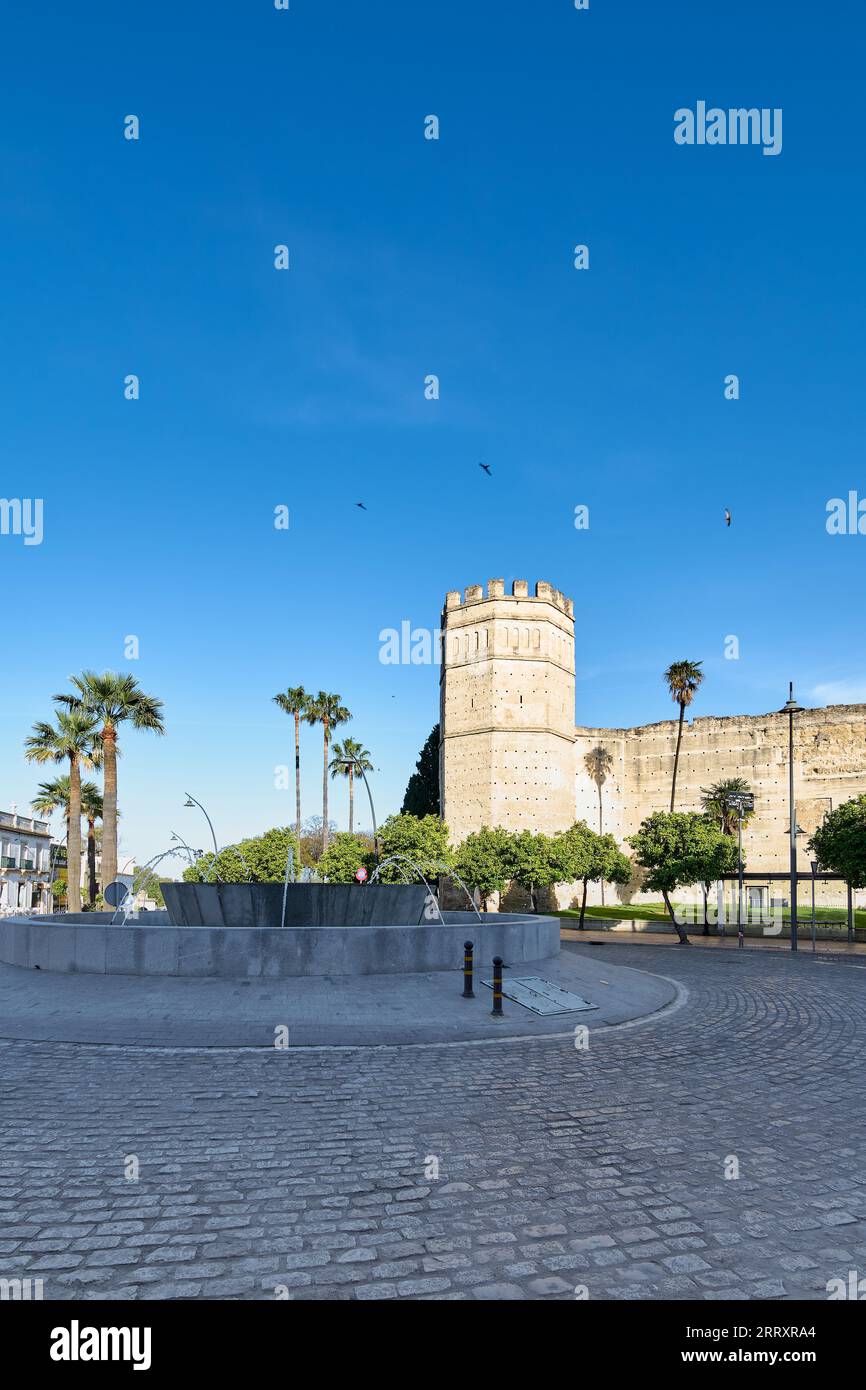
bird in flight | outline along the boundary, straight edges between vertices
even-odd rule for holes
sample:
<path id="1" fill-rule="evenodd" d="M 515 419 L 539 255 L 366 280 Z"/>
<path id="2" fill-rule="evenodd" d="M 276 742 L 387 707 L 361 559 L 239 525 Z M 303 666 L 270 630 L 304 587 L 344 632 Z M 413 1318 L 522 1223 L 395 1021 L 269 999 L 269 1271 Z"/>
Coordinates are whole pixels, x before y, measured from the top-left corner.
<path id="1" fill-rule="evenodd" d="M 492 472 L 490 466 L 485 463 L 479 462 L 479 467 L 483 469 L 488 475 L 488 476 L 492 476 Z"/>
<path id="2" fill-rule="evenodd" d="M 725 509 L 725 521 L 727 526 L 730 527 L 731 523 L 731 513 L 729 509 Z"/>
<path id="3" fill-rule="evenodd" d="M 355 506 L 361 509 L 366 510 L 367 510 L 366 505 L 362 502 L 356 502 Z"/>

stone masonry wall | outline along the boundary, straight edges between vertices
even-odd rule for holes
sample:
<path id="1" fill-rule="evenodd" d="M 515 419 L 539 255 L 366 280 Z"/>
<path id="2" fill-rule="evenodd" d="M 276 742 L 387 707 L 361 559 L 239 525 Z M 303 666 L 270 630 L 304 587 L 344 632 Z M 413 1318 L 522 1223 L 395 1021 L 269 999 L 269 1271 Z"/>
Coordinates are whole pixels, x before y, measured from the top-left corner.
<path id="1" fill-rule="evenodd" d="M 489 580 L 486 593 L 479 584 L 448 593 L 442 619 L 440 788 L 443 814 L 455 843 L 483 825 L 555 833 L 582 818 L 594 829 L 614 834 L 621 846 L 650 812 L 669 809 L 677 719 L 626 729 L 574 727 L 574 627 L 572 602 L 548 584 L 539 581 L 532 596 L 525 581 L 515 581 L 508 596 L 502 580 Z M 761 716 L 695 717 L 684 725 L 677 783 L 676 810 L 699 810 L 701 789 L 724 777 L 743 776 L 756 794 L 756 814 L 744 829 L 744 855 L 749 872 L 784 871 L 788 865 L 788 716 L 770 712 Z M 866 790 L 866 704 L 807 710 L 795 717 L 795 795 L 798 825 L 808 833 L 798 838 L 800 870 L 809 871 L 808 837 L 829 809 Z M 624 889 L 605 888 L 606 903 L 645 899 L 636 882 Z M 823 902 L 844 902 L 844 890 L 828 886 L 820 892 Z M 560 905 L 573 905 L 577 893 L 573 884 L 558 889 Z M 766 894 L 787 897 L 787 888 L 767 883 Z M 590 887 L 589 903 L 599 899 L 599 889 Z M 697 891 L 676 896 L 698 899 Z"/>

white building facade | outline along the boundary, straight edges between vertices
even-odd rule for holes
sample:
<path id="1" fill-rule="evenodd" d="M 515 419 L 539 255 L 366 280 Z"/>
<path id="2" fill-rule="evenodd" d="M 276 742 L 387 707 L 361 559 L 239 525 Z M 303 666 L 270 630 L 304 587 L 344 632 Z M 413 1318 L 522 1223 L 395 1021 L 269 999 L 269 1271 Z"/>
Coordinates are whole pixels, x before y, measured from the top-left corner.
<path id="1" fill-rule="evenodd" d="M 52 843 L 50 828 L 48 821 L 20 815 L 14 809 L 10 812 L 0 811 L 0 917 L 23 913 L 45 913 L 51 911 Z"/>

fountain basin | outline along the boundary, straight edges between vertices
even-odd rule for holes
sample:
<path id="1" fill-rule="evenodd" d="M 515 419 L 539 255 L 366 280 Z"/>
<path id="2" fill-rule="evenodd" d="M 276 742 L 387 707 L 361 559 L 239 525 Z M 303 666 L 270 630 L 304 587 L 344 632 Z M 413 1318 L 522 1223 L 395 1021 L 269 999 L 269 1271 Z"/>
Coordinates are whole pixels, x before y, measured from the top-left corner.
<path id="1" fill-rule="evenodd" d="M 508 966 L 557 956 L 560 948 L 560 924 L 557 918 L 515 914 L 484 914 L 481 924 L 473 913 L 445 912 L 444 920 L 415 925 L 379 923 L 362 926 L 267 927 L 153 924 L 153 919 L 112 926 L 109 914 L 86 914 L 94 921 L 65 923 L 63 918 L 11 918 L 0 921 L 0 961 L 25 968 L 74 973 L 231 979 L 363 975 L 460 971 L 465 940 L 474 942 L 477 975 L 490 976 L 493 956 L 501 956 Z"/>
<path id="2" fill-rule="evenodd" d="M 162 888 L 167 911 L 172 922 L 178 926 L 202 926 L 240 928 L 345 927 L 378 925 L 418 925 L 439 920 L 437 908 L 432 908 L 432 919 L 427 909 L 428 891 L 424 884 L 389 885 L 289 884 L 285 891 L 285 920 L 282 915 L 284 888 L 280 883 L 183 883 L 163 883 Z"/>

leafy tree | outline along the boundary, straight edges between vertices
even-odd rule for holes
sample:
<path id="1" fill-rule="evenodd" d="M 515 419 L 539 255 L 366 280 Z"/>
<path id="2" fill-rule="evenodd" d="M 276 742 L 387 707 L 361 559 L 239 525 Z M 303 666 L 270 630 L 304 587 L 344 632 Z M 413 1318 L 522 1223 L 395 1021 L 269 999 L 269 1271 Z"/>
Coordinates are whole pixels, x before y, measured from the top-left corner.
<path id="1" fill-rule="evenodd" d="M 286 713 L 294 719 L 295 737 L 296 820 L 295 831 L 299 839 L 301 834 L 301 791 L 300 768 L 300 719 L 306 715 L 309 697 L 303 686 L 287 688 L 287 690 L 274 696 L 273 701 Z M 295 872 L 300 873 L 299 862 Z"/>
<path id="2" fill-rule="evenodd" d="M 302 866 L 316 869 L 322 855 L 322 828 L 323 824 L 321 816 L 311 816 L 304 822 L 300 839 L 301 859 Z M 329 826 L 329 838 L 338 832 L 338 827 L 336 821 L 330 821 Z"/>
<path id="3" fill-rule="evenodd" d="M 826 814 L 822 823 L 815 831 L 808 844 L 822 869 L 840 875 L 852 890 L 866 887 L 866 793 L 845 802 Z"/>
<path id="4" fill-rule="evenodd" d="M 51 892 L 53 897 L 55 910 L 66 910 L 67 906 L 68 890 L 68 877 L 66 872 L 56 874 L 51 884 Z"/>
<path id="5" fill-rule="evenodd" d="M 117 778 L 118 726 L 127 721 L 135 728 L 163 734 L 162 702 L 142 691 L 133 675 L 85 670 L 81 675 L 70 678 L 76 693 L 54 696 L 55 700 L 67 706 L 71 713 L 78 710 L 101 726 L 99 735 L 104 766 L 102 870 L 103 886 L 111 883 L 117 877 Z"/>
<path id="6" fill-rule="evenodd" d="M 212 852 L 203 855 L 183 871 L 183 879 L 188 882 L 214 882 L 218 877 L 228 883 L 240 883 L 250 881 L 257 883 L 284 882 L 289 844 L 293 849 L 297 863 L 298 843 L 293 830 L 288 827 L 270 829 L 259 836 L 242 840 L 238 845 L 221 850 L 216 857 Z"/>
<path id="7" fill-rule="evenodd" d="M 679 705 L 679 723 L 673 771 L 670 811 L 674 812 L 676 783 L 685 709 L 692 701 L 704 677 L 701 668 L 702 663 L 683 660 L 672 664 L 665 672 L 664 677 L 673 701 Z"/>
<path id="8" fill-rule="evenodd" d="M 509 832 L 501 828 L 483 828 L 468 835 L 455 853 L 454 868 L 471 890 L 480 895 L 482 911 L 487 911 L 488 898 L 495 892 L 502 893 L 511 879 L 513 858 L 512 837 Z"/>
<path id="9" fill-rule="evenodd" d="M 156 902 L 158 910 L 165 907 L 165 902 L 162 887 L 163 883 L 175 881 L 170 879 L 153 880 L 148 886 L 148 895 Z"/>
<path id="10" fill-rule="evenodd" d="M 634 873 L 632 861 L 621 849 L 612 835 L 606 834 L 598 837 L 594 847 L 596 856 L 592 878 L 597 878 L 603 887 L 605 883 L 623 886 L 630 882 Z"/>
<path id="11" fill-rule="evenodd" d="M 738 834 L 738 812 L 730 803 L 730 797 L 751 794 L 751 788 L 748 782 L 739 776 L 720 780 L 705 789 L 701 788 L 701 804 L 704 811 L 719 825 L 725 835 L 734 836 Z M 754 811 L 744 812 L 742 819 L 745 826 L 751 818 Z"/>
<path id="12" fill-rule="evenodd" d="M 317 695 L 308 699 L 303 718 L 310 725 L 321 724 L 323 728 L 324 756 L 323 783 L 322 852 L 327 851 L 330 825 L 328 817 L 328 785 L 330 737 L 333 730 L 339 725 L 349 721 L 352 717 L 348 709 L 343 706 L 340 695 L 319 691 Z"/>
<path id="13" fill-rule="evenodd" d="M 592 871 L 595 865 L 595 842 L 600 838 L 582 821 L 574 824 L 569 830 L 554 837 L 552 842 L 555 858 L 559 866 L 560 874 L 558 881 L 565 882 L 583 882 L 583 892 L 579 928 L 583 929 L 583 924 L 588 882 L 595 876 Z"/>
<path id="14" fill-rule="evenodd" d="M 632 878 L 632 863 L 621 850 L 613 836 L 597 834 L 587 827 L 582 821 L 560 836 L 556 837 L 563 868 L 563 881 L 582 882 L 582 895 L 578 929 L 583 930 L 588 886 L 589 882 L 627 884 Z"/>
<path id="15" fill-rule="evenodd" d="M 366 772 L 374 769 L 368 751 L 360 742 L 348 737 L 341 742 L 333 744 L 333 756 L 330 765 L 332 779 L 341 776 L 348 777 L 349 803 L 349 834 L 353 835 L 353 811 L 354 777 L 359 768 Z"/>
<path id="16" fill-rule="evenodd" d="M 700 873 L 698 880 L 701 884 L 703 895 L 703 936 L 709 936 L 708 908 L 708 896 L 712 883 L 716 882 L 726 874 L 735 872 L 738 867 L 738 853 L 737 842 L 724 832 L 720 832 L 710 819 L 710 827 L 718 836 L 717 840 L 708 837 L 702 852 L 699 865 Z"/>
<path id="17" fill-rule="evenodd" d="M 319 874 L 330 882 L 337 883 L 354 883 L 359 868 L 369 868 L 371 856 L 369 838 L 351 833 L 337 833 L 330 841 L 328 848 L 321 856 L 317 866 Z"/>
<path id="18" fill-rule="evenodd" d="M 736 867 L 737 854 L 736 845 L 717 828 L 707 816 L 697 813 L 671 813 L 657 812 L 644 819 L 637 833 L 629 838 L 629 844 L 635 849 L 637 862 L 645 871 L 644 887 L 651 891 L 660 891 L 681 944 L 689 944 L 685 930 L 676 920 L 669 896 L 679 887 L 700 883 L 706 888 L 714 879 Z"/>
<path id="19" fill-rule="evenodd" d="M 422 817 L 429 815 L 439 815 L 440 809 L 439 770 L 440 726 L 437 722 L 426 741 L 416 763 L 416 770 L 409 779 L 402 807 L 402 813 Z"/>
<path id="20" fill-rule="evenodd" d="M 543 834 L 523 831 L 512 836 L 512 877 L 529 893 L 532 912 L 538 912 L 538 891 L 563 881 L 571 871 L 567 861 L 568 850 L 561 842 L 564 837 L 559 837 L 555 840 Z"/>
<path id="21" fill-rule="evenodd" d="M 447 828 L 437 815 L 427 815 L 421 818 L 401 813 L 390 816 L 379 829 L 380 858 L 383 863 L 391 855 L 399 854 L 412 861 L 429 883 L 437 878 L 452 861 L 452 852 L 449 846 Z M 413 877 L 406 863 L 398 863 L 385 868 L 380 875 L 380 881 L 394 883 Z"/>
<path id="22" fill-rule="evenodd" d="M 32 733 L 25 741 L 25 755 L 29 761 L 62 763 L 69 761 L 69 783 L 67 809 L 67 827 L 68 899 L 70 912 L 80 912 L 81 905 L 81 765 L 92 766 L 99 758 L 93 747 L 96 734 L 96 722 L 93 716 L 79 707 L 58 710 L 55 725 L 42 720 L 34 724 Z"/>

